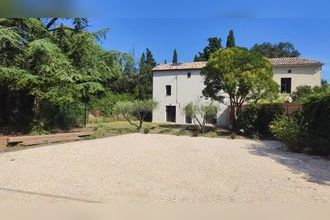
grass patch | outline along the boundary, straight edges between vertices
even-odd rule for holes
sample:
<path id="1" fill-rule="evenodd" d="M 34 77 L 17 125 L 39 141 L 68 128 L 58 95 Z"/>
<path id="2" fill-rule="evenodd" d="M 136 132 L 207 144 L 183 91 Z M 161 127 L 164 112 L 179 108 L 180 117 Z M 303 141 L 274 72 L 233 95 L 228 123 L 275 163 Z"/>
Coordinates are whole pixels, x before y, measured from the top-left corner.
<path id="1" fill-rule="evenodd" d="M 124 134 L 133 133 L 137 132 L 136 128 L 125 121 L 114 121 L 112 122 L 108 122 L 90 123 L 87 127 L 94 132 L 94 136 L 90 137 L 92 139 L 96 138 L 114 136 Z M 148 133 L 153 134 L 171 134 L 179 136 L 193 136 L 193 131 L 197 128 L 193 126 L 180 125 L 166 124 L 159 124 L 148 122 L 144 122 L 142 127 L 139 133 L 145 133 L 144 131 L 148 130 L 147 134 Z M 221 130 L 213 127 L 209 127 L 206 133 L 197 135 L 201 136 L 213 138 L 228 136 Z"/>

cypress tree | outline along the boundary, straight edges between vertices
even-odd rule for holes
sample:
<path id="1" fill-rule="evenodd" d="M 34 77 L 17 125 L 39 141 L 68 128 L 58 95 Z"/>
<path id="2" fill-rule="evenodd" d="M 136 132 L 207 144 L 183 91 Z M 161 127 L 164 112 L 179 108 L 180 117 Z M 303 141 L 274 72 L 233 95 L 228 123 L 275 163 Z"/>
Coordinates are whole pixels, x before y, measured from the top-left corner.
<path id="1" fill-rule="evenodd" d="M 156 61 L 154 60 L 152 52 L 147 48 L 146 51 L 146 64 L 151 65 L 149 66 L 155 67 L 156 65 Z"/>
<path id="2" fill-rule="evenodd" d="M 227 40 L 226 46 L 227 48 L 236 47 L 234 34 L 233 30 L 230 30 L 228 35 Z"/>
<path id="3" fill-rule="evenodd" d="M 172 62 L 173 64 L 177 64 L 178 62 L 177 52 L 175 48 L 173 54 L 173 58 Z"/>
<path id="4" fill-rule="evenodd" d="M 226 43 L 227 48 L 234 47 L 236 47 L 235 40 L 234 31 L 232 30 L 230 30 L 227 38 L 227 45 Z"/>

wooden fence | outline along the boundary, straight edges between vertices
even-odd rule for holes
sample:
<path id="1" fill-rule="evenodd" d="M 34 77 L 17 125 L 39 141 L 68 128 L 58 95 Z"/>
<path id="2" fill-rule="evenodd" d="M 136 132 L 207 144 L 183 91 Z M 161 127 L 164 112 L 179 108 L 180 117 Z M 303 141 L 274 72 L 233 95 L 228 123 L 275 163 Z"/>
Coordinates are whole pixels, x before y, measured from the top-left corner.
<path id="1" fill-rule="evenodd" d="M 263 105 L 264 109 L 274 110 L 278 109 L 282 111 L 285 114 L 290 115 L 295 112 L 301 109 L 302 108 L 302 104 L 298 103 L 294 103 L 286 102 L 287 103 L 279 104 L 267 104 Z"/>

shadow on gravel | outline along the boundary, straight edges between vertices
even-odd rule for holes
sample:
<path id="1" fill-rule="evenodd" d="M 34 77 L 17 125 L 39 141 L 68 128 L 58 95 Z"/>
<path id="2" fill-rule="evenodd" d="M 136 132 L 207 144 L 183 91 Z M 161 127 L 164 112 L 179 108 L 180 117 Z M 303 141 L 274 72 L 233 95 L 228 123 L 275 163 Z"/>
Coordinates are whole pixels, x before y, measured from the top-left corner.
<path id="1" fill-rule="evenodd" d="M 22 190 L 16 189 L 4 188 L 0 188 L 0 191 L 12 192 L 17 193 L 25 194 L 39 196 L 47 197 L 60 199 L 69 200 L 80 202 L 91 203 L 101 203 L 100 201 L 96 201 L 83 199 L 71 197 L 59 195 L 50 194 L 46 193 L 41 193 L 29 191 Z"/>
<path id="2" fill-rule="evenodd" d="M 252 154 L 260 156 L 264 156 L 272 159 L 278 163 L 288 167 L 293 173 L 301 173 L 305 174 L 305 178 L 307 181 L 316 183 L 324 185 L 330 185 L 330 160 L 328 159 L 317 156 L 308 155 L 300 153 L 294 153 L 286 150 L 279 142 L 275 141 L 260 141 L 259 144 L 253 144 L 249 146 L 249 150 Z"/>

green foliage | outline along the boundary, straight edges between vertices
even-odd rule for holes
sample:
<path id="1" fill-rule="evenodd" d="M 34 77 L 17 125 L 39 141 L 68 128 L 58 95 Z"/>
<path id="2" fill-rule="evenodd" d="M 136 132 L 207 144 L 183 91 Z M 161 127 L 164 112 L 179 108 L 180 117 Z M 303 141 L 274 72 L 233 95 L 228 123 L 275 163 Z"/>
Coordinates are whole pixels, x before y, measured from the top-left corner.
<path id="1" fill-rule="evenodd" d="M 233 30 L 230 30 L 228 35 L 226 44 L 226 48 L 236 47 L 235 39 Z"/>
<path id="2" fill-rule="evenodd" d="M 144 130 L 144 134 L 148 134 L 150 131 L 150 129 L 146 128 Z"/>
<path id="3" fill-rule="evenodd" d="M 279 115 L 283 114 L 282 109 L 282 104 L 250 104 L 244 109 L 238 113 L 237 122 L 237 131 L 251 137 L 255 137 L 268 138 L 272 136 L 271 131 L 270 133 L 269 127 L 270 123 Z"/>
<path id="4" fill-rule="evenodd" d="M 229 49 L 219 50 L 213 53 L 206 66 L 202 71 L 202 73 L 205 77 L 204 83 L 205 87 L 202 93 L 207 97 L 209 97 L 216 101 L 223 102 L 226 94 L 230 95 L 229 96 L 230 103 L 233 107 L 233 111 L 232 113 L 234 122 L 233 126 L 235 126 L 236 113 L 239 112 L 243 103 L 250 102 L 257 102 L 259 99 L 267 97 L 271 94 L 277 93 L 278 91 L 276 83 L 272 79 L 273 76 L 272 65 L 267 59 L 256 53 L 251 52 L 246 49 L 238 48 L 227 48 Z"/>
<path id="5" fill-rule="evenodd" d="M 273 135 L 278 139 L 285 143 L 289 149 L 295 152 L 300 152 L 304 149 L 300 141 L 301 139 L 301 128 L 297 118 L 293 116 L 294 117 L 292 117 L 285 115 L 279 115 L 270 125 L 270 129 Z"/>
<path id="6" fill-rule="evenodd" d="M 308 140 L 304 142 L 308 145 L 307 146 L 313 149 L 314 153 L 327 155 L 330 154 L 330 94 L 323 94 L 321 95 L 317 95 L 313 97 L 310 97 L 308 102 L 303 105 L 302 114 L 303 121 L 305 126 L 305 132 Z"/>
<path id="7" fill-rule="evenodd" d="M 141 100 L 148 99 L 152 98 L 152 69 L 155 67 L 156 63 L 153 57 L 153 55 L 151 51 L 147 48 L 145 53 L 142 54 L 141 59 L 139 65 L 139 73 L 136 79 L 137 84 L 136 93 L 137 98 Z"/>
<path id="8" fill-rule="evenodd" d="M 213 37 L 209 38 L 208 39 L 208 46 L 206 46 L 203 50 L 203 52 L 198 52 L 198 54 L 194 56 L 194 61 L 208 61 L 212 53 L 213 53 L 218 50 L 222 48 L 221 43 L 221 38 Z"/>
<path id="9" fill-rule="evenodd" d="M 85 29 L 89 24 L 88 19 L 84 18 L 61 19 L 57 18 L 44 19 L 30 18 L 19 18 L 9 19 L 1 18 L 0 23 L 0 101 L 6 105 L 1 110 L 0 127 L 12 126 L 16 124 L 28 125 L 36 130 L 47 129 L 68 127 L 68 124 L 75 126 L 82 121 L 80 116 L 84 115 L 87 122 L 88 112 L 93 107 L 90 102 L 97 103 L 96 99 L 101 99 L 100 106 L 113 105 L 105 102 L 102 98 L 110 93 L 125 92 L 133 94 L 135 85 L 138 80 L 134 59 L 130 54 L 103 50 L 97 42 L 106 35 L 106 29 L 95 32 L 89 32 Z M 72 105 L 79 105 L 79 111 L 84 109 L 85 113 L 73 114 Z M 151 53 L 148 49 L 147 62 L 151 65 L 155 64 Z M 150 89 L 151 81 L 150 76 L 152 67 L 150 67 L 148 82 Z M 66 21 L 71 20 L 72 26 Z"/>
<path id="10" fill-rule="evenodd" d="M 94 98 L 91 104 L 91 110 L 98 111 L 100 112 L 103 117 L 108 117 L 112 116 L 113 112 L 113 109 L 116 103 L 120 101 L 133 101 L 134 98 L 131 95 L 127 94 L 114 94 L 110 92 L 107 92 L 99 98 L 97 97 Z"/>
<path id="11" fill-rule="evenodd" d="M 313 91 L 312 87 L 307 85 L 301 85 L 303 86 L 298 86 L 294 92 L 292 94 L 292 101 L 297 102 L 302 102 L 306 101 L 306 99 Z"/>
<path id="12" fill-rule="evenodd" d="M 303 109 L 299 112 L 291 116 L 281 116 L 277 118 L 271 123 L 270 128 L 273 135 L 286 144 L 290 150 L 297 151 L 305 151 L 313 154 L 324 155 L 330 155 L 330 94 L 324 94 L 311 97 L 309 99 L 303 106 Z"/>
<path id="13" fill-rule="evenodd" d="M 292 94 L 292 100 L 295 102 L 304 103 L 308 102 L 310 98 L 312 98 L 316 96 L 320 96 L 321 97 L 327 94 L 330 94 L 330 86 L 326 84 L 322 84 L 321 86 L 317 86 L 313 87 L 305 85 L 301 86 L 298 86 L 294 92 Z"/>
<path id="14" fill-rule="evenodd" d="M 297 50 L 295 48 L 293 44 L 289 42 L 281 42 L 277 44 L 273 44 L 266 42 L 265 42 L 261 44 L 255 44 L 251 49 L 251 51 L 259 53 L 264 56 L 270 58 L 289 57 L 298 57 L 300 56 L 300 52 Z"/>
<path id="15" fill-rule="evenodd" d="M 178 57 L 176 49 L 175 49 L 173 53 L 173 57 L 172 62 L 173 64 L 177 64 L 178 62 Z"/>
<path id="16" fill-rule="evenodd" d="M 138 131 L 141 129 L 144 120 L 147 114 L 157 107 L 157 102 L 156 102 L 152 100 L 137 100 L 135 101 L 120 101 L 116 103 L 113 109 L 113 113 L 118 116 L 123 118 L 132 125 L 135 126 Z M 138 123 L 133 122 L 134 118 L 138 119 Z"/>
<path id="17" fill-rule="evenodd" d="M 201 133 L 207 132 L 205 128 L 207 123 L 207 119 L 210 118 L 216 118 L 218 109 L 213 103 L 211 103 L 207 105 L 201 105 L 190 103 L 186 105 L 184 109 L 186 116 L 190 117 L 195 125 L 198 125 Z"/>

